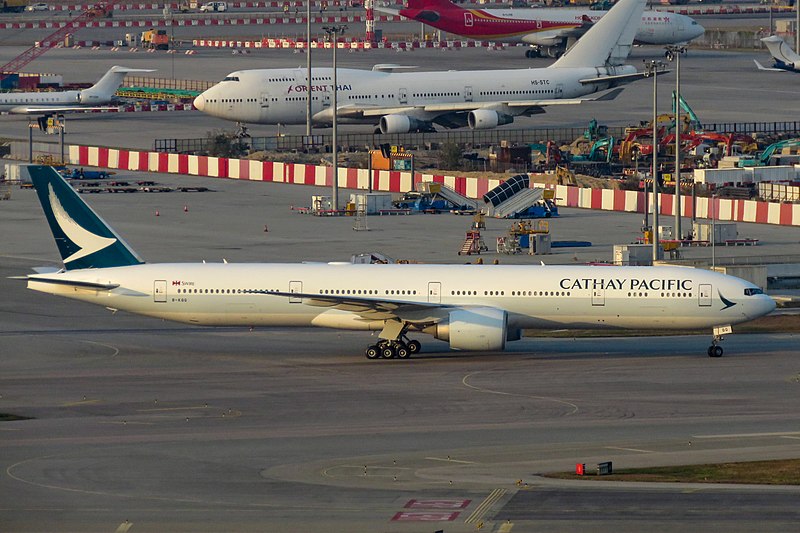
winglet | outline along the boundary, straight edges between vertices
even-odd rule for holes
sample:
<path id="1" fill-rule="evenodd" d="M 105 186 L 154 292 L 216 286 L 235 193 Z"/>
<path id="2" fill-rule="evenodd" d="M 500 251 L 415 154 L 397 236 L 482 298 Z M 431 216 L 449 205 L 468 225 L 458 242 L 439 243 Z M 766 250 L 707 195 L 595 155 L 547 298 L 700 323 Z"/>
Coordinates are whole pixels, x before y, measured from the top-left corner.
<path id="1" fill-rule="evenodd" d="M 136 265 L 144 263 L 131 248 L 82 200 L 74 189 L 50 166 L 31 165 L 27 167 L 41 204 L 65 266 L 66 270 Z"/>

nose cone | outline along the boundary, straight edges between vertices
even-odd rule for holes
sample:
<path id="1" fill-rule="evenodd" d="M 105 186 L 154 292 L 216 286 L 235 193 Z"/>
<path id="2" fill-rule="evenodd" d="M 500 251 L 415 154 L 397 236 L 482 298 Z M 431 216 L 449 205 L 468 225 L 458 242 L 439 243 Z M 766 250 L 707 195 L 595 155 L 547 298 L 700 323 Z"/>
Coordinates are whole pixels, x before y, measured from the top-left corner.
<path id="1" fill-rule="evenodd" d="M 705 31 L 704 27 L 692 19 L 687 16 L 688 30 L 688 40 L 695 39 L 703 35 Z"/>
<path id="2" fill-rule="evenodd" d="M 205 94 L 201 94 L 195 98 L 193 102 L 194 107 L 199 111 L 203 111 L 205 106 L 206 101 L 204 95 Z"/>
<path id="3" fill-rule="evenodd" d="M 776 307 L 776 302 L 768 295 L 764 294 L 761 299 L 759 303 L 761 308 L 760 313 L 756 316 L 763 316 L 768 314 L 772 312 Z"/>

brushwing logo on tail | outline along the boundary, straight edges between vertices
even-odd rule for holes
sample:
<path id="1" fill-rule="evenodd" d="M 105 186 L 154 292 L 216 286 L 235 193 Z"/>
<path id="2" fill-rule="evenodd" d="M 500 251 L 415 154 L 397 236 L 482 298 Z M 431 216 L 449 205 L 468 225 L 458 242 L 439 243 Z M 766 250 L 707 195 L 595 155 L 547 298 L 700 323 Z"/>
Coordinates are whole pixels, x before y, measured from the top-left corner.
<path id="1" fill-rule="evenodd" d="M 82 227 L 69 216 L 56 195 L 53 189 L 52 185 L 48 185 L 49 193 L 49 199 L 52 209 L 54 217 L 59 226 L 64 233 L 80 250 L 76 252 L 64 259 L 65 263 L 85 257 L 104 249 L 117 242 L 117 239 L 104 237 L 95 234 Z"/>

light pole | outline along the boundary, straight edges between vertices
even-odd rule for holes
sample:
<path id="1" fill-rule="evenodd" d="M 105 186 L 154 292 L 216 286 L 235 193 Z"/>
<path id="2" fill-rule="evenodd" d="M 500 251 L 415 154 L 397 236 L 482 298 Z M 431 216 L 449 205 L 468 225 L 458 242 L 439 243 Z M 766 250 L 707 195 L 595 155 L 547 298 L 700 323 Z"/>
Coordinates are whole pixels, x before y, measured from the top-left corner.
<path id="1" fill-rule="evenodd" d="M 347 27 L 346 25 L 324 27 L 323 28 L 332 44 L 332 61 L 333 65 L 332 80 L 332 167 L 333 174 L 332 185 L 332 207 L 333 211 L 338 211 L 338 152 L 337 129 L 337 118 L 338 106 L 337 101 L 338 93 L 337 70 L 336 56 L 338 36 L 346 31 Z"/>
<path id="2" fill-rule="evenodd" d="M 307 47 L 306 51 L 307 55 L 306 68 L 307 66 L 307 109 L 306 132 L 306 136 L 310 137 L 312 133 L 312 91 L 311 48 L 311 25 L 310 21 L 311 15 L 311 0 L 306 0 L 306 18 L 307 22 L 306 27 Z M 307 139 L 306 142 L 309 143 L 311 139 Z"/>
<path id="3" fill-rule="evenodd" d="M 716 233 L 715 226 L 716 212 L 715 203 L 716 195 L 716 191 L 712 193 L 711 202 L 711 207 L 712 229 L 711 241 L 712 253 L 712 270 L 715 270 L 715 249 Z"/>
<path id="4" fill-rule="evenodd" d="M 652 258 L 654 262 L 660 259 L 660 241 L 658 233 L 659 224 L 658 220 L 659 210 L 658 187 L 658 132 L 657 99 L 657 77 L 659 69 L 663 64 L 658 61 L 653 60 L 645 62 L 645 77 L 653 77 L 653 108 L 652 131 L 652 168 L 653 190 L 653 220 L 652 229 L 653 251 Z"/>
<path id="5" fill-rule="evenodd" d="M 672 45 L 666 47 L 666 57 L 669 62 L 676 60 L 676 86 L 674 107 L 675 129 L 675 235 L 678 240 L 682 239 L 681 222 L 681 193 L 680 170 L 681 166 L 680 143 L 681 124 L 680 119 L 680 105 L 681 101 L 680 90 L 680 56 L 686 52 L 686 47 Z"/>

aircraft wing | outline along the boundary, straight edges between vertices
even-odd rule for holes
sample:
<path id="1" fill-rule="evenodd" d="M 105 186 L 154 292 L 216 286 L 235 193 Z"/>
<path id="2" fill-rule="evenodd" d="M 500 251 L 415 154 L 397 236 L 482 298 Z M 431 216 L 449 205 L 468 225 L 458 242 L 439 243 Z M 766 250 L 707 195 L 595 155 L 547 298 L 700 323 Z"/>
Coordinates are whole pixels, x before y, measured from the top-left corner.
<path id="1" fill-rule="evenodd" d="M 261 294 L 294 298 L 301 298 L 304 305 L 332 308 L 357 314 L 365 320 L 388 320 L 395 319 L 420 324 L 427 324 L 436 323 L 447 318 L 452 307 L 441 304 L 422 302 L 410 302 L 374 297 L 354 295 L 328 295 L 271 291 L 252 291 Z"/>
<path id="2" fill-rule="evenodd" d="M 366 106 L 355 104 L 349 104 L 338 108 L 337 115 L 342 118 L 358 118 L 379 117 L 391 114 L 429 113 L 433 114 L 462 113 L 480 109 L 494 109 L 505 107 L 516 110 L 523 109 L 537 110 L 540 114 L 542 107 L 561 105 L 573 105 L 591 101 L 604 101 L 614 99 L 622 89 L 616 89 L 602 95 L 568 99 L 545 99 L 510 101 L 437 103 L 417 106 L 412 105 L 391 107 L 375 106 Z"/>
<path id="3" fill-rule="evenodd" d="M 384 13 L 395 16 L 400 16 L 400 14 L 399 10 L 389 8 L 377 5 L 374 5 L 374 10 L 379 12 Z"/>
<path id="4" fill-rule="evenodd" d="M 36 114 L 59 113 L 81 112 L 90 111 L 118 111 L 120 106 L 78 106 L 80 105 L 68 106 L 17 106 L 7 111 L 12 114 Z"/>

